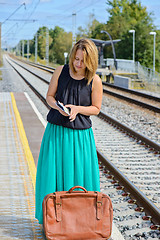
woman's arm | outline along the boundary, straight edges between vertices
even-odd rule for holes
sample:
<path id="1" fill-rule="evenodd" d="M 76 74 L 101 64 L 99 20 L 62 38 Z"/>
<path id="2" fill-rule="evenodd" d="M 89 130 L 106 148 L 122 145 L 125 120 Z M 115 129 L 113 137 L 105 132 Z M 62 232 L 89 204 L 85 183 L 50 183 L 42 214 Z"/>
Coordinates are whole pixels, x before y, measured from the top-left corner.
<path id="1" fill-rule="evenodd" d="M 57 90 L 58 83 L 58 79 L 60 75 L 63 68 L 63 66 L 58 66 L 60 67 L 57 67 L 53 74 L 53 75 L 50 82 L 46 97 L 46 100 L 49 106 L 59 111 L 62 115 L 67 116 L 69 116 L 61 110 L 57 105 L 56 102 L 55 97 Z"/>
<path id="2" fill-rule="evenodd" d="M 70 121 L 74 121 L 78 113 L 89 116 L 92 115 L 97 115 L 100 111 L 102 100 L 103 91 L 102 82 L 99 76 L 96 74 L 93 80 L 92 87 L 92 96 L 91 94 L 92 101 L 92 105 L 90 106 L 79 106 L 68 104 L 64 106 L 69 107 L 71 108 L 70 117 L 69 116 Z"/>

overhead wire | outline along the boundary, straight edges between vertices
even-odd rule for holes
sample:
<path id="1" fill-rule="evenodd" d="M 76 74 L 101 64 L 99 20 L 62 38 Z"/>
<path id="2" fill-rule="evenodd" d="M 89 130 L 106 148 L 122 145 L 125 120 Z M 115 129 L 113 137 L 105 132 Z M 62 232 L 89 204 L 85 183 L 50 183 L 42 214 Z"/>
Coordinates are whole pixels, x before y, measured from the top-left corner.
<path id="1" fill-rule="evenodd" d="M 24 26 L 28 21 L 30 22 L 34 22 L 37 20 L 29 20 L 29 19 L 32 15 L 36 9 L 40 1 L 41 0 L 38 0 L 38 1 L 35 5 L 32 12 L 29 14 L 28 18 L 24 19 L 17 19 L 17 21 L 24 21 L 23 25 L 19 28 L 15 30 L 15 33 L 14 33 L 16 36 L 17 32 L 19 33 Z M 9 21 L 10 17 L 14 15 L 22 5 L 25 5 L 25 9 L 26 11 L 26 7 L 25 3 L 21 4 L 7 19 L 4 19 L 6 20 L 2 23 L 6 23 L 4 22 Z M 13 27 L 17 24 L 14 24 L 8 31 L 4 33 L 2 37 L 3 37 L 8 33 L 9 33 L 12 28 L 13 30 Z M 34 2 L 33 0 L 32 5 Z M 13 20 L 14 22 L 14 19 Z"/>
<path id="2" fill-rule="evenodd" d="M 33 6 L 33 10 L 30 13 L 28 17 L 26 19 L 20 20 L 19 21 L 24 21 L 24 22 L 20 28 L 16 29 L 15 35 L 18 31 L 18 33 L 22 30 L 25 25 L 26 25 L 27 21 L 30 22 L 32 22 L 32 20 L 29 21 L 30 18 L 33 14 L 38 6 L 40 2 L 40 0 L 38 0 L 34 7 Z M 89 4 L 74 12 L 78 13 L 88 8 L 92 5 L 92 6 L 101 0 L 95 0 L 97 1 L 92 0 Z M 61 20 L 62 21 L 63 19 L 63 26 L 64 24 L 64 19 L 71 18 L 72 16 L 72 14 L 69 15 L 61 17 L 58 19 L 58 23 L 60 23 L 62 24 Z M 81 1 L 82 0 L 78 1 L 79 2 L 71 6 L 66 9 L 65 8 L 65 12 L 73 9 L 78 5 L 79 5 L 83 2 Z M 14 13 L 16 13 L 21 6 L 20 6 L 3 22 L 6 22 L 10 17 L 14 15 Z M 3 35 L 3 36 L 7 34 L 11 28 Z M 13 21 L 17 21 L 15 20 L 17 19 L 12 19 Z M 32 3 L 32 7 L 34 2 L 34 0 Z M 21 4 L 21 5 L 25 5 L 23 4 L 25 3 Z M 31 8 L 31 4 L 30 6 L 29 8 Z M 27 13 L 28 11 L 28 10 L 27 8 Z M 18 21 L 18 18 L 17 20 Z M 47 20 L 48 22 L 48 19 Z"/>
<path id="3" fill-rule="evenodd" d="M 40 2 L 40 0 L 38 0 L 38 1 L 34 7 L 32 12 L 30 14 L 28 18 L 26 19 L 25 20 L 24 24 L 22 26 L 19 30 L 19 32 L 20 32 L 29 19 L 33 14 L 35 11 L 37 7 Z M 33 20 L 32 19 L 32 21 L 33 21 Z"/>
<path id="4" fill-rule="evenodd" d="M 74 12 L 78 13 L 84 10 L 85 9 L 86 9 L 92 5 L 92 6 L 101 0 L 96 0 L 94 3 L 93 0 L 88 4 L 88 5 L 82 8 L 77 11 Z M 63 24 L 64 26 L 64 20 L 63 23 L 61 21 L 65 19 L 71 18 L 73 16 L 70 14 L 68 15 L 64 17 L 65 16 L 59 18 L 61 19 L 58 19 L 58 22 Z M 65 11 L 71 10 L 72 9 L 80 3 L 82 3 L 82 0 L 80 1 L 66 10 Z"/>
<path id="5" fill-rule="evenodd" d="M 12 15 L 13 16 L 23 5 L 26 7 L 25 3 L 22 3 L 10 16 L 5 19 L 2 23 L 3 25 L 8 19 L 9 21 L 9 17 L 10 19 Z"/>
<path id="6" fill-rule="evenodd" d="M 13 26 L 10 27 L 12 28 L 9 28 L 7 32 L 6 32 L 2 35 L 2 39 L 10 30 L 13 30 L 14 27 L 18 25 L 17 24 L 16 22 Z"/>

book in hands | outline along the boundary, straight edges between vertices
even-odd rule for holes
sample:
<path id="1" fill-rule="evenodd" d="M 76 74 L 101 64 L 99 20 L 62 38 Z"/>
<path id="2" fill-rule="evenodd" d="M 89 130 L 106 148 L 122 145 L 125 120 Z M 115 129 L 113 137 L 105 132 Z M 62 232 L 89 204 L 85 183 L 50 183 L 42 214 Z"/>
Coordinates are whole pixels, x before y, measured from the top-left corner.
<path id="1" fill-rule="evenodd" d="M 70 115 L 70 112 L 68 108 L 67 108 L 58 101 L 57 100 L 56 104 L 58 107 L 68 115 Z"/>

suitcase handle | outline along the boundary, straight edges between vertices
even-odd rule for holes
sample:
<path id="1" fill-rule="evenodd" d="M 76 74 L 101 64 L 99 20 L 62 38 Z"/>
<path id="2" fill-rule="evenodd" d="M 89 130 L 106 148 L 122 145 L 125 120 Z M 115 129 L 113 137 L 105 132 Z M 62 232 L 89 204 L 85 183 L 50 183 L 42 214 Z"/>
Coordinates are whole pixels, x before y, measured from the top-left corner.
<path id="1" fill-rule="evenodd" d="M 88 192 L 84 187 L 80 186 L 75 186 L 71 188 L 70 189 L 68 192 L 68 193 L 72 193 L 76 188 L 80 188 L 81 189 L 86 193 Z"/>

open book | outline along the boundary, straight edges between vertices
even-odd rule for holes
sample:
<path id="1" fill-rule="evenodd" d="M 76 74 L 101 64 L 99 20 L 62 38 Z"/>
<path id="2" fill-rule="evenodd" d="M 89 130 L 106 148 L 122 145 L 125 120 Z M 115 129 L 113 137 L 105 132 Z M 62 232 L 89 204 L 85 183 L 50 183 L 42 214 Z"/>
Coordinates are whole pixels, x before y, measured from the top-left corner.
<path id="1" fill-rule="evenodd" d="M 58 101 L 57 100 L 56 104 L 58 107 L 68 115 L 70 115 L 69 109 L 64 106 Z"/>

